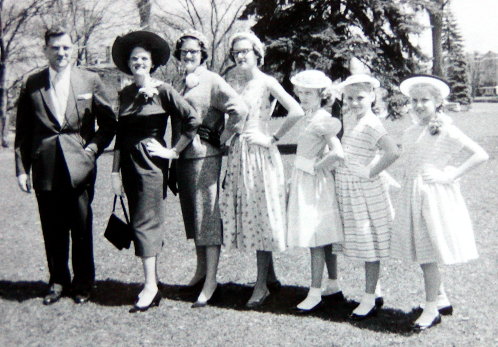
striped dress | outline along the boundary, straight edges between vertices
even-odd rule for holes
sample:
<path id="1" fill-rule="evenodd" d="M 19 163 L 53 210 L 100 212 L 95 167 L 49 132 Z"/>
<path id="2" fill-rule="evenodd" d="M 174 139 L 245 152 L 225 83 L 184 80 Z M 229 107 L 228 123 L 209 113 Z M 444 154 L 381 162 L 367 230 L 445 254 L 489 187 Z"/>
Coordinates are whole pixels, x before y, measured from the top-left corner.
<path id="1" fill-rule="evenodd" d="M 430 135 L 426 126 L 415 125 L 407 129 L 403 137 L 403 153 L 402 157 L 405 161 L 402 188 L 394 222 L 391 244 L 391 256 L 422 264 L 435 262 L 445 264 L 462 263 L 478 257 L 472 226 L 468 211 L 460 191 L 458 181 L 450 184 L 428 183 L 424 182 L 422 175 L 425 169 L 429 168 L 444 171 L 453 169 L 448 164 L 453 157 L 463 148 L 463 143 L 472 141 L 453 125 L 445 124 L 438 135 Z"/>
<path id="2" fill-rule="evenodd" d="M 377 176 L 369 179 L 355 176 L 349 168 L 358 165 L 367 166 L 379 151 L 377 144 L 379 139 L 387 133 L 380 120 L 371 111 L 354 124 L 345 124 L 345 130 L 342 140 L 345 157 L 345 163 L 336 169 L 336 190 L 340 213 L 343 221 L 344 239 L 342 250 L 345 256 L 365 261 L 376 261 L 389 256 L 390 231 L 392 220 L 392 216 L 389 204 L 388 193 L 381 177 Z M 338 249 L 334 244 L 334 251 Z"/>

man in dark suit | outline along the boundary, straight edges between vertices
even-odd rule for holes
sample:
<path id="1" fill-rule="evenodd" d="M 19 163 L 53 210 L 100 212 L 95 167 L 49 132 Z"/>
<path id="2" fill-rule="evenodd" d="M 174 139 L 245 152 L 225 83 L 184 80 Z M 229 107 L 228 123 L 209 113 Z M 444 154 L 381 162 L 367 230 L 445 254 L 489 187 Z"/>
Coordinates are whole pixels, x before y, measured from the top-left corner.
<path id="1" fill-rule="evenodd" d="M 22 88 L 18 103 L 15 148 L 16 172 L 19 185 L 22 191 L 29 193 L 31 189 L 30 172 L 37 198 L 50 275 L 49 290 L 42 303 L 48 305 L 56 302 L 71 288 L 76 304 L 88 301 L 95 276 L 93 251 L 91 203 L 93 199 L 97 157 L 111 141 L 116 131 L 117 120 L 104 91 L 103 85 L 97 74 L 71 66 L 73 43 L 69 33 L 61 26 L 46 31 L 44 52 L 48 60 L 47 68 L 28 77 Z M 72 281 L 68 266 L 70 235 L 72 242 L 72 266 L 74 274 Z M 96 119 L 98 124 L 98 130 L 94 129 Z"/>

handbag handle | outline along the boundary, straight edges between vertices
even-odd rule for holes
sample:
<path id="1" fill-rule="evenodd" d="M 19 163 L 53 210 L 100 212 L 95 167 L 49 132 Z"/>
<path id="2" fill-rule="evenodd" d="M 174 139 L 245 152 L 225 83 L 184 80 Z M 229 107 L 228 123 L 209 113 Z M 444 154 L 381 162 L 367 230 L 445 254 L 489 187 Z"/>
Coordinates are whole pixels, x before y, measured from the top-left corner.
<path id="1" fill-rule="evenodd" d="M 125 206 L 123 197 L 121 196 L 119 196 L 121 204 L 125 219 L 128 225 L 130 223 L 127 211 Z M 114 197 L 112 213 L 115 213 L 117 199 L 118 195 L 114 195 Z"/>

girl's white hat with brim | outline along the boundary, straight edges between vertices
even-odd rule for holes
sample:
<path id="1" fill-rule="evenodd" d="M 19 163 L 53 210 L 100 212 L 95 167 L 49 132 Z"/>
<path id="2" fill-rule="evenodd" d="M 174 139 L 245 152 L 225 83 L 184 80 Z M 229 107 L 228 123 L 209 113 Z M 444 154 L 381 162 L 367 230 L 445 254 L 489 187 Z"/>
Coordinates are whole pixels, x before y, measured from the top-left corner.
<path id="1" fill-rule="evenodd" d="M 436 88 L 440 93 L 443 99 L 447 97 L 450 93 L 450 88 L 447 82 L 440 78 L 436 76 L 430 75 L 414 75 L 402 81 L 399 88 L 402 93 L 407 96 L 410 96 L 410 90 L 415 86 L 420 84 L 424 85 L 430 85 Z"/>
<path id="2" fill-rule="evenodd" d="M 345 87 L 350 85 L 362 83 L 366 83 L 370 84 L 373 88 L 377 88 L 380 87 L 380 83 L 377 79 L 370 75 L 366 74 L 355 74 L 348 77 L 342 82 L 338 85 L 339 90 L 343 91 Z"/>
<path id="3" fill-rule="evenodd" d="M 316 70 L 307 70 L 298 73 L 290 79 L 291 83 L 295 86 L 299 87 L 316 89 L 327 88 L 332 87 L 332 82 L 330 78 L 325 75 L 322 71 Z"/>

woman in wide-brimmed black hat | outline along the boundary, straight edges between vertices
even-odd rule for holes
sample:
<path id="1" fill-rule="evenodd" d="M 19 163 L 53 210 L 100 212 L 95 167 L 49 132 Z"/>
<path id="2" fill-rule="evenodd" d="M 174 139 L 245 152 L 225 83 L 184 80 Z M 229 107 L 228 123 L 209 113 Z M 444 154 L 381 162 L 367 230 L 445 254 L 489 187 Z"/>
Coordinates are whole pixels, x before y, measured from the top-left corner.
<path id="1" fill-rule="evenodd" d="M 158 305 L 161 297 L 157 286 L 156 259 L 162 247 L 164 212 L 163 202 L 166 195 L 168 160 L 178 158 L 179 154 L 192 140 L 200 123 L 196 112 L 170 85 L 151 77 L 151 73 L 168 61 L 170 51 L 167 43 L 156 34 L 146 31 L 135 31 L 115 39 L 112 49 L 112 55 L 115 65 L 126 74 L 132 75 L 134 83 L 122 89 L 119 95 L 119 119 L 112 173 L 112 186 L 115 194 L 122 195 L 124 190 L 128 199 L 131 224 L 134 234 L 135 254 L 142 258 L 145 278 L 144 286 L 130 312 L 144 311 L 153 306 Z M 164 136 L 169 115 L 175 121 L 182 124 L 175 142 L 171 148 L 165 148 Z M 159 154 L 162 158 L 154 157 Z"/>

